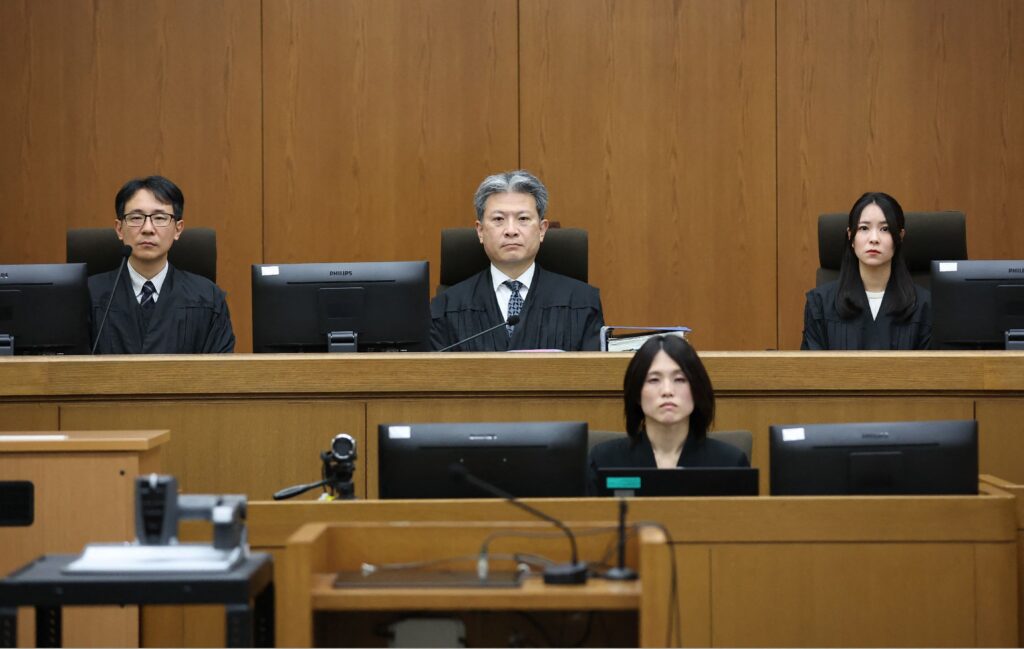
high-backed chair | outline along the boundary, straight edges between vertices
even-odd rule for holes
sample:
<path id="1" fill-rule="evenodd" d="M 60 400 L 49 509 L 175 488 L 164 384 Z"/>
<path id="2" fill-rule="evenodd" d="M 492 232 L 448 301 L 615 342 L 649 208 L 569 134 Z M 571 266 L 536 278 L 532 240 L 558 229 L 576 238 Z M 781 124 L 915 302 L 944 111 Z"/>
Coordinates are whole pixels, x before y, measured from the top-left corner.
<path id="1" fill-rule="evenodd" d="M 752 446 L 753 440 L 751 432 L 746 430 L 728 430 L 726 431 L 710 431 L 708 434 L 709 438 L 716 439 L 734 446 L 744 452 L 749 460 L 751 459 Z M 602 442 L 624 436 L 625 432 L 614 431 L 590 430 L 588 433 L 588 449 Z"/>
<path id="2" fill-rule="evenodd" d="M 122 244 L 112 228 L 80 228 L 68 230 L 66 240 L 66 262 L 71 263 L 86 263 L 89 276 L 117 268 L 121 261 Z M 169 262 L 177 268 L 203 276 L 216 283 L 216 234 L 212 228 L 196 227 L 183 230 L 178 241 L 174 242 L 169 253 Z"/>
<path id="3" fill-rule="evenodd" d="M 967 249 L 965 213 L 957 211 L 936 212 L 905 212 L 906 233 L 903 243 L 903 255 L 912 277 L 916 283 L 930 289 L 930 264 L 932 260 L 958 260 L 967 259 Z M 818 222 L 819 269 L 816 274 L 816 286 L 838 279 L 843 253 L 847 244 L 846 233 L 848 214 L 820 214 Z"/>
<path id="4" fill-rule="evenodd" d="M 444 228 L 441 233 L 440 277 L 438 294 L 449 287 L 478 273 L 490 264 L 474 228 Z M 588 282 L 588 234 L 586 230 L 577 228 L 548 228 L 535 261 L 546 270 L 568 276 L 584 282 Z"/>

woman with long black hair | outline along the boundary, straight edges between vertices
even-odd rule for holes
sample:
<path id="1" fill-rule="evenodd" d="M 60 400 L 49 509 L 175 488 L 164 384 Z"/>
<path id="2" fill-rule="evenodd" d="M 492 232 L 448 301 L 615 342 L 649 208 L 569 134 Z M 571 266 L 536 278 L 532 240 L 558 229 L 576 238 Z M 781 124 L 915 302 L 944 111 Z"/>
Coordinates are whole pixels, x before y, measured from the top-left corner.
<path id="1" fill-rule="evenodd" d="M 901 205 L 891 196 L 881 192 L 869 192 L 858 198 L 850 212 L 839 279 L 811 290 L 806 295 L 805 320 L 801 350 L 903 350 L 928 349 L 931 338 L 932 318 L 929 292 L 913 282 L 902 255 L 905 219 Z"/>

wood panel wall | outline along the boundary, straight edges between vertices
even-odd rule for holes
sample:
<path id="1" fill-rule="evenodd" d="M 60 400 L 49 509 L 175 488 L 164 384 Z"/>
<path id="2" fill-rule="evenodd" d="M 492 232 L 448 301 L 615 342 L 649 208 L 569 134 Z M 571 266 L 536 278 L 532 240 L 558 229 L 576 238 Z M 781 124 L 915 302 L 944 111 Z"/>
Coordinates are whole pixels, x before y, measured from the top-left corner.
<path id="1" fill-rule="evenodd" d="M 440 228 L 472 224 L 471 193 L 484 174 L 521 166 L 537 171 L 550 187 L 552 219 L 591 231 L 591 282 L 600 287 L 609 323 L 690 324 L 700 349 L 794 348 L 799 345 L 803 300 L 817 264 L 815 217 L 822 211 L 844 210 L 867 189 L 890 191 L 910 210 L 961 209 L 967 213 L 970 257 L 1024 258 L 1024 182 L 1024 0 L 259 0 L 8 0 L 0 7 L 0 263 L 63 262 L 65 229 L 112 224 L 112 196 L 129 177 L 159 172 L 178 182 L 186 193 L 186 225 L 215 227 L 219 235 L 219 282 L 228 292 L 240 352 L 251 350 L 250 263 L 299 261 L 429 259 L 436 284 Z"/>

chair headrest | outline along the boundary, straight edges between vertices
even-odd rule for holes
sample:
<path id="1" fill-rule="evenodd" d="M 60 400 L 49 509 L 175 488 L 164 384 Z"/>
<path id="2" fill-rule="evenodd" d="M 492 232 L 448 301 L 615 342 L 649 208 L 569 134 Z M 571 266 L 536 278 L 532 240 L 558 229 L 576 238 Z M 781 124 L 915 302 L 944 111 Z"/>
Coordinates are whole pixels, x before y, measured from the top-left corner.
<path id="1" fill-rule="evenodd" d="M 442 290 L 474 275 L 489 266 L 489 260 L 478 238 L 475 228 L 450 228 L 441 230 L 440 283 Z M 548 228 L 535 261 L 546 270 L 565 275 L 584 282 L 588 282 L 588 232 L 579 228 Z"/>
<path id="2" fill-rule="evenodd" d="M 967 258 L 965 213 L 957 211 L 936 212 L 905 212 L 906 230 L 903 247 L 903 255 L 910 272 L 929 272 L 931 260 L 958 260 Z M 829 213 L 820 215 L 818 222 L 818 239 L 819 261 L 821 269 L 836 271 L 840 269 L 842 257 L 847 245 L 846 232 L 848 214 Z"/>
<path id="3" fill-rule="evenodd" d="M 66 262 L 71 263 L 87 263 L 87 274 L 91 275 L 116 269 L 121 261 L 121 243 L 113 228 L 80 228 L 68 230 L 66 240 Z M 216 283 L 216 233 L 212 228 L 196 227 L 183 230 L 178 241 L 174 242 L 169 253 L 169 262 L 177 268 L 203 276 Z"/>

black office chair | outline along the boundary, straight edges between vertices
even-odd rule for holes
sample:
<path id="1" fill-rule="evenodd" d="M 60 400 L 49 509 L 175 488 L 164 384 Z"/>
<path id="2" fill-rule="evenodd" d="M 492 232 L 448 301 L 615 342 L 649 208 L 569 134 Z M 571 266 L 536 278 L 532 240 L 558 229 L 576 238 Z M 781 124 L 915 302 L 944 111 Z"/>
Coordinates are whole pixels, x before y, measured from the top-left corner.
<path id="1" fill-rule="evenodd" d="M 904 258 L 913 279 L 919 285 L 930 290 L 930 264 L 932 260 L 967 260 L 967 248 L 965 214 L 958 211 L 937 212 L 905 212 L 906 232 L 903 244 Z M 816 286 L 838 279 L 842 256 L 848 243 L 846 233 L 848 214 L 829 213 L 820 215 L 818 222 L 819 267 L 816 273 Z"/>
<path id="2" fill-rule="evenodd" d="M 117 268 L 121 261 L 121 244 L 113 228 L 80 228 L 68 230 L 66 240 L 66 259 L 68 263 L 86 263 L 89 276 Z M 212 228 L 196 227 L 183 230 L 179 239 L 173 243 L 169 253 L 169 262 L 176 268 L 197 274 L 216 282 L 216 233 Z"/>
<path id="3" fill-rule="evenodd" d="M 478 273 L 489 266 L 489 260 L 474 228 L 448 228 L 441 231 L 440 280 L 438 293 Z M 548 228 L 535 262 L 546 270 L 565 275 L 584 282 L 588 282 L 588 234 L 586 230 L 577 228 Z"/>

